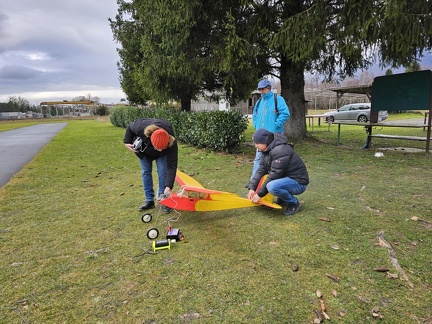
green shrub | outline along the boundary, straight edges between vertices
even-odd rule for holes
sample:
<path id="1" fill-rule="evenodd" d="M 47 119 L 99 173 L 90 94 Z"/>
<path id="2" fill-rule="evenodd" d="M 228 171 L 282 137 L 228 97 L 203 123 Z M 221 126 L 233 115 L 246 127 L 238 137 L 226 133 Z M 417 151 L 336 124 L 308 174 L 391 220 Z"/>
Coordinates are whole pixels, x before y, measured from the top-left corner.
<path id="1" fill-rule="evenodd" d="M 174 127 L 177 139 L 182 142 L 198 147 L 207 148 L 217 151 L 231 151 L 239 146 L 244 140 L 244 132 L 247 128 L 248 122 L 247 117 L 237 110 L 225 111 L 195 112 L 184 112 L 174 108 L 144 108 L 117 106 L 110 110 L 110 119 L 112 124 L 119 127 L 126 127 L 131 122 L 140 118 L 155 118 L 168 120 Z"/>

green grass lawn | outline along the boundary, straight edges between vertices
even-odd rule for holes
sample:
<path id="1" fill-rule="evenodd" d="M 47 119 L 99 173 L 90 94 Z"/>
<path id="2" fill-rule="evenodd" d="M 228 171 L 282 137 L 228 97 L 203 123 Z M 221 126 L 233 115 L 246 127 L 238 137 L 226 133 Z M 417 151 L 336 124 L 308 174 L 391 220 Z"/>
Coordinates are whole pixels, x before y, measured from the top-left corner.
<path id="1" fill-rule="evenodd" d="M 365 323 L 377 320 L 384 323 L 430 323 L 432 319 L 431 269 L 432 227 L 431 160 L 423 153 L 386 152 L 381 159 L 374 156 L 375 149 L 359 150 L 366 136 L 361 127 L 348 128 L 343 132 L 344 144 L 336 147 L 336 128 L 316 127 L 311 137 L 294 145 L 307 164 L 311 182 L 306 192 L 298 197 L 303 204 L 299 214 L 285 219 L 279 211 L 259 207 L 213 212 L 179 212 L 166 216 L 157 208 L 152 211 L 153 222 L 144 224 L 137 209 L 143 198 L 138 158 L 125 149 L 122 142 L 124 131 L 103 120 L 72 120 L 55 138 L 0 191 L 0 323 L 313 323 L 320 305 L 316 290 L 321 291 L 330 321 L 338 323 Z M 179 168 L 208 188 L 227 191 L 245 196 L 254 154 L 253 146 L 246 145 L 236 154 L 215 153 L 180 144 Z M 186 239 L 172 245 L 171 249 L 148 254 L 152 243 L 145 234 L 152 225 L 164 232 L 168 217 L 172 217 L 171 225 L 184 233 Z M 391 253 L 378 237 L 380 231 L 392 248 Z M 388 268 L 388 273 L 373 270 L 380 267 Z M 395 259 L 402 272 L 395 265 Z"/>

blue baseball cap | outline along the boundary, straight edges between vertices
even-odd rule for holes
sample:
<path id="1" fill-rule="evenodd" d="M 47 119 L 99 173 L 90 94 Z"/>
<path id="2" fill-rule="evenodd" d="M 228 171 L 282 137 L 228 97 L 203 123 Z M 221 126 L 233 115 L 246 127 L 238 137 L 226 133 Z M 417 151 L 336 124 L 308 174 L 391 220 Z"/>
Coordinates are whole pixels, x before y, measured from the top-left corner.
<path id="1" fill-rule="evenodd" d="M 260 81 L 259 82 L 257 88 L 260 89 L 264 88 L 268 88 L 271 89 L 271 84 L 269 80 L 265 79 L 264 79 Z"/>

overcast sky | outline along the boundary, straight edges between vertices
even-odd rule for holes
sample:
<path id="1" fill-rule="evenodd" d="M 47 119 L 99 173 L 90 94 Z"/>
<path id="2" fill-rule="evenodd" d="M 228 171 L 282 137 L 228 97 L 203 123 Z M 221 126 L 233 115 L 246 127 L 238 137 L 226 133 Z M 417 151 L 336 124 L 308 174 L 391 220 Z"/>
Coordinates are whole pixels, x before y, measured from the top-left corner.
<path id="1" fill-rule="evenodd" d="M 78 96 L 96 96 L 100 98 L 101 103 L 117 103 L 125 96 L 120 87 L 117 66 L 118 56 L 116 50 L 117 45 L 113 40 L 108 18 L 114 18 L 117 11 L 116 0 L 101 1 L 87 0 L 5 0 L 0 2 L 0 102 L 5 102 L 12 96 L 25 98 L 32 104 L 38 104 L 42 101 L 69 100 Z M 422 63 L 422 68 L 432 68 L 432 61 L 430 54 Z M 376 67 L 372 71 L 375 77 L 385 73 Z"/>
<path id="2" fill-rule="evenodd" d="M 6 102 L 10 96 L 21 96 L 33 104 L 51 100 L 70 100 L 74 97 L 90 95 L 100 97 L 101 103 L 117 103 L 126 96 L 121 91 L 117 66 L 118 56 L 116 50 L 117 45 L 113 40 L 108 18 L 114 18 L 117 11 L 117 5 L 115 0 L 104 1 L 84 0 L 7 0 L 0 3 L 0 102 Z"/>

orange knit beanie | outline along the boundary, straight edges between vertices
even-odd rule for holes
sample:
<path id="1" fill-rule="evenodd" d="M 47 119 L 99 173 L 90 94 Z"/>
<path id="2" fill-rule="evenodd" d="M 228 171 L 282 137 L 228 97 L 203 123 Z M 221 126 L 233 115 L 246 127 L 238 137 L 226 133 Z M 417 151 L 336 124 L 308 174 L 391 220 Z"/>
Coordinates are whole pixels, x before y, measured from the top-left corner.
<path id="1" fill-rule="evenodd" d="M 166 148 L 167 148 L 169 141 L 169 134 L 164 129 L 160 128 L 152 132 L 150 139 L 152 144 L 157 150 L 161 151 Z"/>

